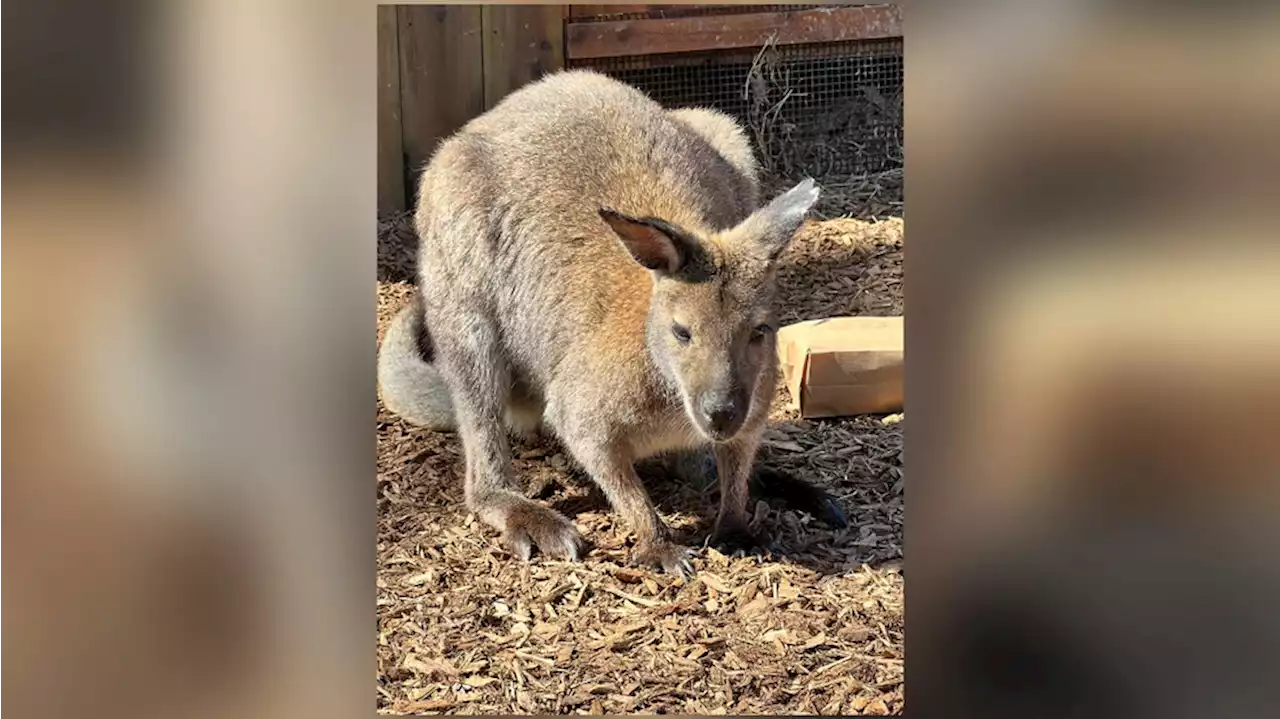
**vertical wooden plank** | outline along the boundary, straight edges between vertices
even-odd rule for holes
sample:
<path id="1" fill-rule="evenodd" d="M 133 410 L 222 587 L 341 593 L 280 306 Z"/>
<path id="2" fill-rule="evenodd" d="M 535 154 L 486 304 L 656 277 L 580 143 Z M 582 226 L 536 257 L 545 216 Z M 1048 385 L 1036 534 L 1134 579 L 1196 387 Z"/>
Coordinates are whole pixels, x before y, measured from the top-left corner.
<path id="1" fill-rule="evenodd" d="M 407 158 L 408 200 L 410 204 L 416 202 L 416 179 L 438 143 L 484 110 L 484 88 L 481 10 L 480 6 L 461 6 L 398 5 L 401 98 L 404 151 Z"/>
<path id="2" fill-rule="evenodd" d="M 564 11 L 562 6 L 545 5 L 541 6 L 487 6 L 483 7 L 485 107 L 490 108 L 512 91 L 527 83 L 564 67 Z"/>
<path id="3" fill-rule="evenodd" d="M 379 5 L 377 9 L 378 82 L 377 153 L 377 202 L 379 212 L 401 211 L 407 207 L 402 129 L 398 18 L 395 6 Z"/>

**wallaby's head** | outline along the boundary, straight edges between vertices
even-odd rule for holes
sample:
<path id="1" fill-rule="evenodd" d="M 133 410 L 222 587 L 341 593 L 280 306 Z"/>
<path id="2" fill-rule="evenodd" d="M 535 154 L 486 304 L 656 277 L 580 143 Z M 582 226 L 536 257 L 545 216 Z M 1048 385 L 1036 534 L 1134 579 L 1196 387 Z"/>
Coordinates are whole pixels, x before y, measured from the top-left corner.
<path id="1" fill-rule="evenodd" d="M 773 311 L 776 262 L 820 194 L 813 180 L 805 180 L 732 228 L 712 233 L 698 233 L 655 217 L 634 218 L 606 208 L 599 212 L 637 262 L 653 272 L 655 281 L 647 323 L 647 348 L 658 369 L 678 391 L 693 423 L 709 439 L 719 442 L 732 439 L 745 424 L 762 370 L 776 361 L 775 337 L 776 323 Z"/>

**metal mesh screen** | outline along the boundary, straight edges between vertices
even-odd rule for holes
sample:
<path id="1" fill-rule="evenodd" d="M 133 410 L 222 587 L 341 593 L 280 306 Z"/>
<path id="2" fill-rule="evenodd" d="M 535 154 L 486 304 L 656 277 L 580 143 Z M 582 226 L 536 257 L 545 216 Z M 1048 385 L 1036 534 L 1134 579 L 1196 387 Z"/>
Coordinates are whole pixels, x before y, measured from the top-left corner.
<path id="1" fill-rule="evenodd" d="M 867 175 L 902 168 L 903 55 L 901 38 L 882 40 L 771 47 L 764 50 L 734 51 L 579 60 L 571 65 L 596 69 L 637 87 L 668 107 L 711 106 L 734 116 L 752 130 L 765 169 L 779 176 Z"/>

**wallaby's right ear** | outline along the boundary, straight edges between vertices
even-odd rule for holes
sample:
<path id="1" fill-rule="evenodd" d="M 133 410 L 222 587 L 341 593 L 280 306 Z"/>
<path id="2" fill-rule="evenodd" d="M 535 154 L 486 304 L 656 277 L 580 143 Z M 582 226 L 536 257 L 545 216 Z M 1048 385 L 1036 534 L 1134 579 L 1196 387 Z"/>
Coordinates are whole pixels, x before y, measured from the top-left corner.
<path id="1" fill-rule="evenodd" d="M 599 215 L 615 232 L 623 245 L 637 262 L 648 269 L 669 275 L 677 274 L 690 258 L 693 243 L 684 232 L 667 222 L 654 218 L 634 218 L 607 208 L 599 209 Z"/>
<path id="2" fill-rule="evenodd" d="M 735 231 L 745 236 L 745 240 L 755 246 L 771 262 L 777 259 L 790 242 L 795 233 L 803 223 L 809 210 L 817 201 L 821 190 L 811 178 L 801 182 L 791 189 L 775 198 L 771 202 L 748 217 Z"/>

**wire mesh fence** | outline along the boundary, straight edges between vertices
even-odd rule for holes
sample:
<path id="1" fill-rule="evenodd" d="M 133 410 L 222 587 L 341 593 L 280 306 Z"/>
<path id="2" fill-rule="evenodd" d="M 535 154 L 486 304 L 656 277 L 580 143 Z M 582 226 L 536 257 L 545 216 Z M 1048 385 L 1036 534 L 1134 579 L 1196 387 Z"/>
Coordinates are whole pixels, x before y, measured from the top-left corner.
<path id="1" fill-rule="evenodd" d="M 816 177 L 867 175 L 900 169 L 903 161 L 903 59 L 901 38 L 802 45 L 772 46 L 757 50 L 605 58 L 575 61 L 572 65 L 596 69 L 642 89 L 659 102 L 670 107 L 710 106 L 736 117 L 752 130 L 765 169 L 780 176 L 805 174 Z"/>

